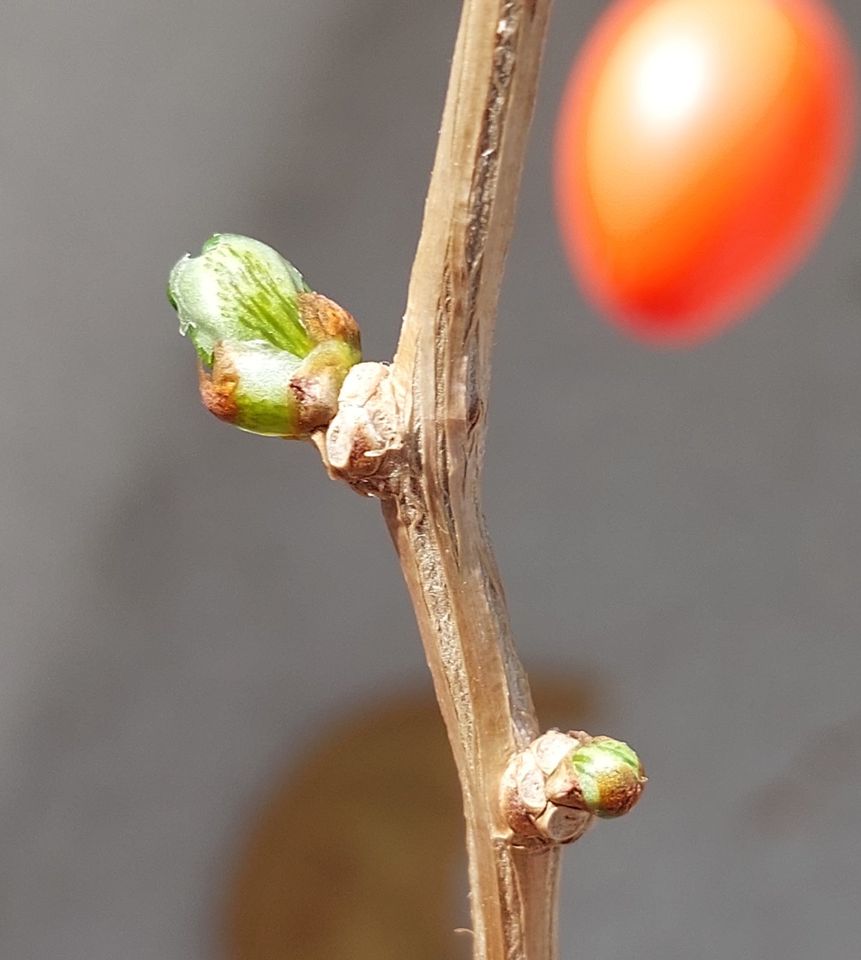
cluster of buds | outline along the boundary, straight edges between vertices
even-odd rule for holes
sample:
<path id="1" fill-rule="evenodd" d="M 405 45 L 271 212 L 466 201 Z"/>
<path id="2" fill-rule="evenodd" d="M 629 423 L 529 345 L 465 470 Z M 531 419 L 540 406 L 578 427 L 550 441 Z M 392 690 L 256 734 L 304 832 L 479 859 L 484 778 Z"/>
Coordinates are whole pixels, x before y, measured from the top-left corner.
<path id="1" fill-rule="evenodd" d="M 338 395 L 348 371 L 361 360 L 360 334 L 354 318 L 337 304 L 310 289 L 299 272 L 275 250 L 258 241 L 238 235 L 216 234 L 205 243 L 198 257 L 184 256 L 171 271 L 167 296 L 179 315 L 180 332 L 191 339 L 198 354 L 200 391 L 204 404 L 214 415 L 242 429 L 262 435 L 305 439 L 332 420 L 338 408 Z"/>
<path id="2" fill-rule="evenodd" d="M 502 800 L 504 816 L 517 843 L 567 843 L 580 838 L 596 818 L 610 819 L 625 814 L 637 803 L 646 782 L 643 767 L 635 752 L 624 742 L 604 736 L 593 737 L 581 731 L 563 732 L 553 729 L 535 740 L 509 763 L 502 781 Z"/>

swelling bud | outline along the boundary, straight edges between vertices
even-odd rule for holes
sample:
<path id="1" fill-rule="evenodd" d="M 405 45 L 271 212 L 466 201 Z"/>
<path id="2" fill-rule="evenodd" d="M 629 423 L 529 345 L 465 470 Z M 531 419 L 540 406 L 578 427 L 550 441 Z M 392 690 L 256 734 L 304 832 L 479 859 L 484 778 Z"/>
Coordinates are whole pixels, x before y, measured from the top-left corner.
<path id="1" fill-rule="evenodd" d="M 548 778 L 546 786 L 548 800 L 558 805 L 570 807 L 590 813 L 600 818 L 608 819 L 620 816 L 630 811 L 640 798 L 647 779 L 638 756 L 627 743 L 604 736 L 589 738 L 582 734 L 583 739 L 579 746 L 565 758 Z"/>
<path id="2" fill-rule="evenodd" d="M 348 370 L 361 360 L 360 333 L 353 317 L 337 304 L 310 289 L 300 272 L 268 245 L 240 235 L 216 234 L 205 243 L 198 257 L 185 256 L 172 268 L 167 294 L 179 317 L 180 333 L 190 338 L 198 354 L 200 395 L 206 407 L 218 418 L 256 434 L 304 439 L 331 421 L 338 409 L 338 394 Z"/>

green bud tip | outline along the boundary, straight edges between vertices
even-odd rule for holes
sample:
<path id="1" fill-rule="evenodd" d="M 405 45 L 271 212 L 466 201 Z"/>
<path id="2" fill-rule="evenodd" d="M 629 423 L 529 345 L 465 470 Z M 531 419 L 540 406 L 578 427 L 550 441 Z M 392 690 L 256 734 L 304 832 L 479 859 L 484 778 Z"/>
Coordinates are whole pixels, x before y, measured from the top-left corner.
<path id="1" fill-rule="evenodd" d="M 604 736 L 598 736 L 582 744 L 565 761 L 573 775 L 576 804 L 571 803 L 601 818 L 613 818 L 629 812 L 639 799 L 647 780 L 641 763 L 637 755 L 627 743 Z"/>
<path id="2" fill-rule="evenodd" d="M 303 438 L 330 421 L 337 410 L 337 395 L 349 369 L 361 360 L 360 333 L 353 317 L 336 304 L 309 288 L 299 271 L 272 248 L 256 240 L 234 234 L 216 234 L 205 243 L 198 257 L 185 256 L 171 269 L 167 297 L 179 316 L 180 332 L 194 343 L 200 362 L 200 390 L 205 405 L 214 415 L 243 429 L 264 435 Z"/>

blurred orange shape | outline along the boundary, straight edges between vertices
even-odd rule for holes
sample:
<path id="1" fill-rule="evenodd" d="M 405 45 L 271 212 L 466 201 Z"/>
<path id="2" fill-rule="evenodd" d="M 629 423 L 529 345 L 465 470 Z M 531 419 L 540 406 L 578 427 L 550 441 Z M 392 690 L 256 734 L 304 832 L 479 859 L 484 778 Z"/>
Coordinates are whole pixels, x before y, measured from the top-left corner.
<path id="1" fill-rule="evenodd" d="M 803 258 L 832 213 L 849 172 L 854 130 L 854 63 L 850 46 L 834 16 L 819 0 L 624 0 L 610 7 L 593 32 L 571 74 L 558 123 L 556 151 L 557 208 L 568 255 L 590 297 L 625 328 L 654 341 L 681 344 L 695 342 L 722 329 L 767 296 Z"/>

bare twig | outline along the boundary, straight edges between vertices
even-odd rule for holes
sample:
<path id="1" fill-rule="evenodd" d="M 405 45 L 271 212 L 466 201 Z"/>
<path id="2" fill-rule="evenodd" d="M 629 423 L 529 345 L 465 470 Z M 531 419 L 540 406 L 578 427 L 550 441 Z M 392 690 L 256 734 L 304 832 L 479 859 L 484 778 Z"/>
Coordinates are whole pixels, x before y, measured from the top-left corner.
<path id="1" fill-rule="evenodd" d="M 502 586 L 484 525 L 480 485 L 490 373 L 490 347 L 550 0 L 465 0 L 434 170 L 398 350 L 392 365 L 359 362 L 346 374 L 333 421 L 313 436 L 331 475 L 345 479 L 359 491 L 379 496 L 407 581 L 460 778 L 466 823 L 475 960 L 555 960 L 559 847 L 580 837 L 596 816 L 607 818 L 627 813 L 640 797 L 645 779 L 639 759 L 626 743 L 580 731 L 550 731 L 540 737 L 526 677 L 515 652 Z"/>
<path id="2" fill-rule="evenodd" d="M 393 472 L 383 506 L 409 588 L 463 788 L 476 960 L 555 960 L 558 847 L 514 847 L 499 808 L 499 781 L 510 758 L 539 733 L 526 678 L 515 653 L 503 589 L 482 518 L 480 488 L 495 313 L 512 223 L 551 0 L 465 0 L 423 227 L 411 279 L 407 310 L 391 375 L 401 417 L 401 467 Z"/>
<path id="3" fill-rule="evenodd" d="M 578 838 L 595 818 L 620 816 L 636 803 L 646 780 L 639 759 L 626 743 L 580 731 L 539 733 L 526 677 L 515 652 L 503 590 L 482 517 L 480 481 L 483 459 L 493 330 L 551 0 L 465 0 L 434 168 L 397 352 L 393 363 L 360 362 L 358 327 L 346 311 L 309 288 L 297 270 L 264 243 L 235 235 L 214 235 L 196 257 L 183 257 L 170 273 L 170 297 L 202 363 L 201 389 L 206 405 L 222 419 L 261 434 L 314 440 L 329 471 L 362 492 L 379 496 L 408 585 L 460 779 L 466 824 L 475 960 L 556 960 L 556 910 L 560 845 Z"/>

